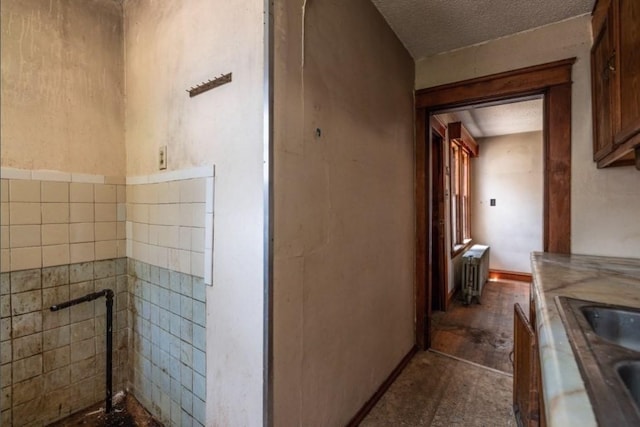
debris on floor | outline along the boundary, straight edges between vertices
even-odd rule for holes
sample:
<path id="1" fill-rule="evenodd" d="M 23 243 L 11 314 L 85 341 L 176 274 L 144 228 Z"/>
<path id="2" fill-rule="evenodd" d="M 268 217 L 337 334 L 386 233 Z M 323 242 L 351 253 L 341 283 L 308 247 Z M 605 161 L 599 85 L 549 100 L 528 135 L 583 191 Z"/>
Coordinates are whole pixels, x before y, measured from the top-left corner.
<path id="1" fill-rule="evenodd" d="M 143 407 L 133 396 L 124 392 L 120 392 L 113 396 L 113 410 L 107 415 L 104 410 L 104 402 L 101 402 L 86 409 L 49 425 L 49 427 L 67 427 L 80 426 L 103 427 L 163 427 L 163 425 L 158 421 L 148 412 Z"/>

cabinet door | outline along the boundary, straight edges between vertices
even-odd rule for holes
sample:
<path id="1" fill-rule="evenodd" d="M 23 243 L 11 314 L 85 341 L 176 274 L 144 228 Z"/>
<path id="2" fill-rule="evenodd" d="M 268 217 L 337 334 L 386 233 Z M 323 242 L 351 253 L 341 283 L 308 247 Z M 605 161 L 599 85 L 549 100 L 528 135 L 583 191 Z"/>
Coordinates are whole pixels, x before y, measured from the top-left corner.
<path id="1" fill-rule="evenodd" d="M 629 134 L 632 129 L 640 127 L 640 0 L 619 0 L 617 19 L 619 23 L 618 42 L 619 50 L 616 61 L 618 70 L 620 101 L 620 125 L 619 130 L 624 134 Z"/>
<path id="2" fill-rule="evenodd" d="M 536 336 L 523 311 L 519 304 L 514 304 L 514 365 L 513 388 L 513 401 L 514 413 L 519 421 L 518 425 L 529 427 L 534 427 L 539 425 L 540 413 L 538 403 L 539 377 L 538 368 Z"/>
<path id="3" fill-rule="evenodd" d="M 595 38 L 591 53 L 591 57 L 593 125 L 593 141 L 594 161 L 599 160 L 611 151 L 613 143 L 613 108 L 614 102 L 615 56 L 613 34 L 613 2 L 609 5 L 607 14 Z"/>

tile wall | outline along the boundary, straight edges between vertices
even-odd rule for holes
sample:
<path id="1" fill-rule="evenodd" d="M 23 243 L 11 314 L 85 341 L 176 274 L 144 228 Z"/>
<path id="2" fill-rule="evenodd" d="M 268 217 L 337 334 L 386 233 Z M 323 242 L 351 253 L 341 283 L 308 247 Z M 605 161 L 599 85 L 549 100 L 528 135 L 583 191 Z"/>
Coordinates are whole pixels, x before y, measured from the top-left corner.
<path id="1" fill-rule="evenodd" d="M 0 266 L 2 285 L 1 295 L 0 382 L 2 390 L 0 406 L 3 425 L 43 425 L 104 399 L 105 387 L 105 300 L 90 302 L 54 313 L 49 310 L 48 306 L 108 287 L 116 291 L 114 327 L 114 386 L 115 390 L 125 388 L 128 353 L 126 250 L 126 182 L 124 178 L 50 171 L 21 170 L 3 167 L 0 173 Z"/>
<path id="2" fill-rule="evenodd" d="M 206 378 L 206 316 L 205 283 L 211 284 L 213 235 L 213 168 L 202 168 L 195 170 L 127 179 L 127 252 L 129 259 L 129 284 L 132 331 L 130 345 L 130 388 L 141 403 L 167 426 L 203 426 L 205 422 Z"/>
<path id="3" fill-rule="evenodd" d="M 1 424 L 8 426 L 44 425 L 105 399 L 106 329 L 106 307 L 104 298 L 55 312 L 48 310 L 51 305 L 107 288 L 114 290 L 113 347 L 113 390 L 122 390 L 126 387 L 128 360 L 128 303 L 126 258 L 114 259 L 0 273 L 1 322 L 0 349 Z"/>
<path id="4" fill-rule="evenodd" d="M 47 310 L 50 305 L 108 287 L 116 291 L 114 327 L 114 391 L 129 388 L 142 404 L 168 426 L 205 425 L 206 317 L 205 284 L 211 284 L 213 240 L 213 167 L 206 167 L 127 179 L 50 171 L 29 171 L 2 167 L 0 193 L 1 278 L 0 403 L 2 425 L 41 425 L 63 417 L 104 399 L 104 339 L 105 307 L 103 299 L 54 313 Z"/>
<path id="5" fill-rule="evenodd" d="M 99 177 L 102 182 L 72 182 L 71 174 L 59 174 L 52 177 L 69 181 L 42 180 L 13 173 L 21 179 L 5 179 L 8 174 L 3 167 L 0 191 L 1 202 L 0 222 L 1 250 L 0 269 L 4 272 L 122 257 L 126 254 L 125 211 L 125 179 Z"/>
<path id="6" fill-rule="evenodd" d="M 205 285 L 202 278 L 129 259 L 129 284 L 132 325 L 130 347 L 130 369 L 129 378 L 132 392 L 145 407 L 167 426 L 205 426 L 206 376 L 206 316 Z"/>
<path id="7" fill-rule="evenodd" d="M 126 225 L 127 253 L 129 257 L 156 266 L 200 277 L 205 277 L 205 257 L 211 260 L 212 250 L 212 212 L 207 212 L 207 199 L 213 198 L 212 178 L 201 177 L 190 179 L 140 184 L 128 184 L 127 189 L 127 221 Z M 207 217 L 210 217 L 211 225 L 207 226 Z M 211 267 L 209 262 L 207 269 L 210 273 Z"/>

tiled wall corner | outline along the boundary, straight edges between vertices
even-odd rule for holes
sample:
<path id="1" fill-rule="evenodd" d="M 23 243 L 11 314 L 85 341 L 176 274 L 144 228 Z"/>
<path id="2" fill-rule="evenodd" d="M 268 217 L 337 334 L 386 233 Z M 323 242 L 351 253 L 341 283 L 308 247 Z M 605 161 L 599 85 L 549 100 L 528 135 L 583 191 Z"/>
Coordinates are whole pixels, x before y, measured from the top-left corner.
<path id="1" fill-rule="evenodd" d="M 143 405 L 168 425 L 205 425 L 206 356 L 206 321 L 205 284 L 211 284 L 213 247 L 214 171 L 211 166 L 127 179 L 50 171 L 34 171 L 6 168 L 0 169 L 0 281 L 2 285 L 0 296 L 0 425 L 40 425 L 54 421 L 104 399 L 105 346 L 104 342 L 105 308 L 103 299 L 56 312 L 47 309 L 50 305 L 108 287 L 116 292 L 114 324 L 114 391 L 129 387 Z"/>
<path id="2" fill-rule="evenodd" d="M 130 367 L 130 388 L 138 400 L 167 426 L 205 426 L 206 378 L 206 310 L 205 285 L 202 278 L 129 259 L 129 280 L 131 316 Z"/>

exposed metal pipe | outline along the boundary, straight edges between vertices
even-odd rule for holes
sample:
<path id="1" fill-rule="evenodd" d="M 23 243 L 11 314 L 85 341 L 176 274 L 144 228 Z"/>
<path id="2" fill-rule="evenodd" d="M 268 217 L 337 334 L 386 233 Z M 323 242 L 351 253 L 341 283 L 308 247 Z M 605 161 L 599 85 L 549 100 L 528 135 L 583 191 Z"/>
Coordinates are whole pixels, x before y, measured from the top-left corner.
<path id="1" fill-rule="evenodd" d="M 113 318 L 113 302 L 114 294 L 111 289 L 105 289 L 65 302 L 51 306 L 50 310 L 54 312 L 66 308 L 86 302 L 90 302 L 103 296 L 106 298 L 106 386 L 105 413 L 110 413 L 112 409 L 112 340 Z"/>

